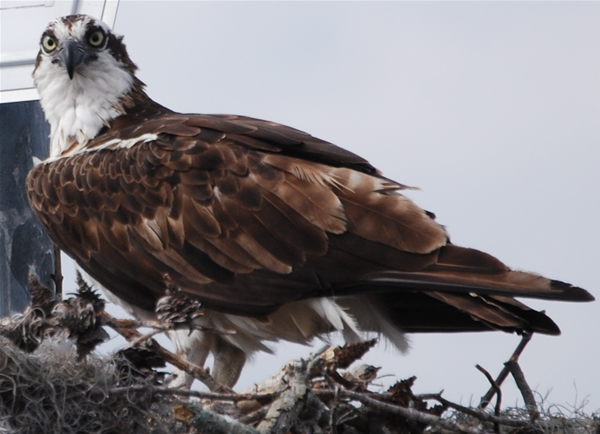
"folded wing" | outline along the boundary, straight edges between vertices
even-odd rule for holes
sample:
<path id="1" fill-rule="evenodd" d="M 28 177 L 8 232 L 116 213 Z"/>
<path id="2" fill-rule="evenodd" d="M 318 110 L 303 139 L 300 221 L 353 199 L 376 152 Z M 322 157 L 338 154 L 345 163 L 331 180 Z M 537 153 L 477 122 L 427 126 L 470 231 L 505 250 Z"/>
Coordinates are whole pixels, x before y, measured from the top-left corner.
<path id="1" fill-rule="evenodd" d="M 360 318 L 360 300 L 365 300 L 397 327 L 407 331 L 534 330 L 555 335 L 559 329 L 547 316 L 526 307 L 512 297 L 529 297 L 577 301 L 593 299 L 585 290 L 531 274 L 513 271 L 488 254 L 451 245 L 444 229 L 429 214 L 400 193 L 405 187 L 381 176 L 370 164 L 358 156 L 296 130 L 278 124 L 233 116 L 184 115 L 167 112 L 149 116 L 143 123 L 123 115 L 84 152 L 44 163 L 31 170 L 26 184 L 33 208 L 61 249 L 68 253 L 92 276 L 126 302 L 150 311 L 164 291 L 166 274 L 175 285 L 201 300 L 206 307 L 230 313 L 258 316 L 273 312 L 285 303 L 311 297 L 335 296 Z"/>

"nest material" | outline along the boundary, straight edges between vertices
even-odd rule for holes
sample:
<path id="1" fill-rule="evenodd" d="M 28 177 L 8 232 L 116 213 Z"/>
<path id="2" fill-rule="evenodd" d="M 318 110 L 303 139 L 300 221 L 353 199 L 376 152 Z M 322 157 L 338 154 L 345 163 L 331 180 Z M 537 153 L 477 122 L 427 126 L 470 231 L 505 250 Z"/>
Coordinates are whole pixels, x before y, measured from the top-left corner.
<path id="1" fill-rule="evenodd" d="M 34 353 L 23 352 L 4 339 L 0 339 L 0 432 L 6 432 L 23 434 L 56 433 L 64 434 L 77 433 L 101 434 L 108 433 L 165 433 L 188 432 L 172 418 L 171 402 L 163 396 L 154 396 L 151 392 L 138 389 L 129 393 L 112 393 L 112 389 L 139 385 L 149 385 L 155 379 L 142 376 L 126 359 L 120 356 L 105 358 L 90 355 L 82 362 L 72 344 L 54 338 L 46 340 Z"/>
<path id="2" fill-rule="evenodd" d="M 480 366 L 492 386 L 477 408 L 466 408 L 445 399 L 440 394 L 416 395 L 411 391 L 416 377 L 400 381 L 385 391 L 373 392 L 370 387 L 377 377 L 378 367 L 355 363 L 376 343 L 371 341 L 335 348 L 327 348 L 308 359 L 291 362 L 281 371 L 244 393 L 237 394 L 216 382 L 206 370 L 193 365 L 158 345 L 151 337 L 156 333 L 192 325 L 193 316 L 202 314 L 201 306 L 191 306 L 173 289 L 158 307 L 167 315 L 160 321 L 146 324 L 136 321 L 114 319 L 104 311 L 104 303 L 96 292 L 78 276 L 79 291 L 65 301 L 54 301 L 50 291 L 31 278 L 32 304 L 21 314 L 0 320 L 0 433 L 130 433 L 275 434 L 300 433 L 344 434 L 375 433 L 404 434 L 496 433 L 509 434 L 600 434 L 597 415 L 586 415 L 581 410 L 568 415 L 540 410 L 518 364 L 518 358 L 532 335 L 525 336 L 498 377 L 494 378 Z M 204 382 L 211 392 L 189 391 L 164 387 L 160 370 L 166 361 Z M 501 383 L 511 373 L 524 397 L 526 408 L 501 412 Z M 108 325 L 131 342 L 130 346 L 111 356 L 99 357 L 93 351 L 108 336 L 104 330 Z M 144 336 L 136 330 L 140 327 L 154 328 L 153 332 Z M 484 409 L 497 396 L 494 412 Z M 189 401 L 193 396 L 201 400 Z"/>

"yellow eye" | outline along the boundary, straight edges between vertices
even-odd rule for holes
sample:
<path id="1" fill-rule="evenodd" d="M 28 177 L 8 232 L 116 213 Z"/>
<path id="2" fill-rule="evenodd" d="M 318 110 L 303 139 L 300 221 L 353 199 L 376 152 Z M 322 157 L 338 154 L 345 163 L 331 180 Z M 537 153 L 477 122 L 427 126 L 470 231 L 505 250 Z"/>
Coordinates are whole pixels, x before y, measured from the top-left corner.
<path id="1" fill-rule="evenodd" d="M 99 30 L 95 30 L 89 37 L 88 40 L 89 44 L 93 46 L 94 47 L 99 47 L 103 44 L 105 37 L 103 32 Z"/>
<path id="2" fill-rule="evenodd" d="M 44 35 L 42 39 L 42 46 L 45 51 L 49 53 L 50 52 L 54 51 L 56 49 L 57 45 L 56 39 L 49 35 Z"/>

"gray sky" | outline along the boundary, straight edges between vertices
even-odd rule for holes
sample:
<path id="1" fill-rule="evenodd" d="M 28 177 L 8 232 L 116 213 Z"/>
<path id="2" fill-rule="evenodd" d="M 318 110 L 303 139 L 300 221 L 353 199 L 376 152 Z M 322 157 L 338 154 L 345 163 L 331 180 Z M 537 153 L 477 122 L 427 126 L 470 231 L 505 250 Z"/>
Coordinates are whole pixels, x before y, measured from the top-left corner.
<path id="1" fill-rule="evenodd" d="M 600 296 L 598 200 L 600 149 L 600 2 L 467 2 L 352 2 L 149 2 L 121 1 L 114 30 L 124 35 L 130 55 L 140 68 L 139 76 L 148 86 L 149 95 L 174 111 L 243 114 L 291 125 L 362 155 L 392 179 L 422 188 L 408 195 L 420 205 L 436 213 L 439 221 L 448 227 L 453 243 L 485 250 L 512 266 L 576 284 Z M 535 336 L 520 361 L 530 385 L 543 395 L 552 390 L 547 402 L 570 406 L 589 399 L 588 411 L 600 409 L 599 303 L 571 304 L 531 301 L 532 308 L 545 309 L 564 331 L 561 337 Z M 478 362 L 495 376 L 518 343 L 519 337 L 500 333 L 452 335 L 413 335 L 411 351 L 407 357 L 381 349 L 370 354 L 367 361 L 384 367 L 381 372 L 402 378 L 417 375 L 416 392 L 440 392 L 448 399 L 475 403 L 488 388 L 488 382 L 474 367 Z M 244 373 L 239 386 L 245 387 L 275 372 L 288 358 L 308 354 L 308 349 L 287 345 L 278 347 L 279 357 L 260 355 Z M 504 405 L 514 405 L 519 395 L 510 378 L 504 388 Z"/>

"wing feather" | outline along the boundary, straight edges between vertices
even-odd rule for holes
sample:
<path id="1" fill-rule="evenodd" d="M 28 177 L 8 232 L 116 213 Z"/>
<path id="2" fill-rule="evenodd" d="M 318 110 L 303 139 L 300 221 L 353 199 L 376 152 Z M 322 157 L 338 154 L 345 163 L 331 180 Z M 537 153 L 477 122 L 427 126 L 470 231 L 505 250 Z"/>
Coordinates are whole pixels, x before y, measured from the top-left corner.
<path id="1" fill-rule="evenodd" d="M 202 235 L 203 237 L 212 238 L 218 237 L 222 232 L 222 227 L 220 223 L 213 214 L 211 207 L 206 207 L 202 206 L 192 199 L 186 197 L 184 200 L 184 210 L 185 218 L 184 229 L 185 233 L 189 233 L 195 231 Z"/>
<path id="2" fill-rule="evenodd" d="M 281 259 L 276 257 L 242 228 L 238 228 L 237 230 L 231 232 L 231 239 L 248 254 L 255 258 L 262 267 L 271 271 L 282 274 L 288 274 L 292 271 L 292 267 Z"/>
<path id="3" fill-rule="evenodd" d="M 239 246 L 237 242 L 230 237 L 210 238 L 202 237 L 200 233 L 190 230 L 186 232 L 186 240 L 199 249 L 207 253 L 217 263 L 235 272 L 246 273 L 256 269 L 262 268 L 262 265 L 250 254 L 246 250 Z"/>
<path id="4" fill-rule="evenodd" d="M 227 197 L 223 197 L 220 201 L 225 206 L 225 211 L 238 223 L 239 231 L 243 231 L 246 235 L 256 241 L 264 250 L 274 257 L 280 262 L 289 266 L 302 264 L 305 260 L 303 252 L 286 242 L 278 235 L 278 231 L 275 228 L 281 224 L 279 219 L 266 223 L 261 220 L 262 209 L 256 212 L 252 212 L 246 209 Z"/>
<path id="5" fill-rule="evenodd" d="M 425 254 L 439 248 L 446 243 L 447 236 L 444 230 L 436 224 L 419 208 L 403 196 L 397 195 L 386 195 L 373 193 L 380 197 L 355 198 L 349 199 L 345 194 L 341 200 L 345 208 L 349 231 L 367 239 L 392 246 L 402 251 Z"/>
<path id="6" fill-rule="evenodd" d="M 270 192 L 314 225 L 325 231 L 337 234 L 342 233 L 346 230 L 346 216 L 344 212 L 343 206 L 338 196 L 326 187 L 315 184 L 306 183 L 294 177 L 286 177 L 286 182 L 278 185 Z"/>
<path id="7" fill-rule="evenodd" d="M 216 239 L 209 240 L 200 236 L 195 232 L 190 232 L 186 241 L 200 251 L 206 253 L 212 261 L 224 268 L 234 273 L 246 274 L 251 272 L 256 269 L 262 268 L 260 264 L 251 257 L 246 251 L 241 249 L 238 245 L 228 240 Z"/>

